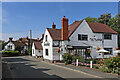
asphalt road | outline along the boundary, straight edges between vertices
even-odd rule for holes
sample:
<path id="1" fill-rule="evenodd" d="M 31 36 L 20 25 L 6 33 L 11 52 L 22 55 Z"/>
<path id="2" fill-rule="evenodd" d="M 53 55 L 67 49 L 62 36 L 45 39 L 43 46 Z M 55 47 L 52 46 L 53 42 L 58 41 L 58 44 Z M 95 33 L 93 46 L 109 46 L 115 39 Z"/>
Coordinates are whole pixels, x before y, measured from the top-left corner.
<path id="1" fill-rule="evenodd" d="M 59 78 L 56 80 L 61 79 L 61 80 L 68 79 L 88 80 L 88 77 L 91 80 L 98 80 L 100 79 L 95 79 L 96 77 L 89 75 L 88 75 L 78 72 L 70 70 L 60 67 L 46 63 L 39 60 L 31 57 L 29 56 L 21 56 L 17 57 L 5 57 L 2 59 L 7 61 L 12 73 L 13 78 Z"/>

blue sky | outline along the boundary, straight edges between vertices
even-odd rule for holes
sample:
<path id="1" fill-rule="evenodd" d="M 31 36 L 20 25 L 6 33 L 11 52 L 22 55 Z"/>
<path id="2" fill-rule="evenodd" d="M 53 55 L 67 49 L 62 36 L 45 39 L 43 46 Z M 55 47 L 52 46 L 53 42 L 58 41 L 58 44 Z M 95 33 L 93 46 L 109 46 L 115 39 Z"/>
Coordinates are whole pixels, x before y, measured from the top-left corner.
<path id="1" fill-rule="evenodd" d="M 69 24 L 70 24 L 76 20 L 80 20 L 85 18 L 89 16 L 92 17 L 98 17 L 102 14 L 107 13 L 105 12 L 111 13 L 112 16 L 115 16 L 118 12 L 118 3 L 116 2 L 13 2 L 5 3 L 5 1 L 2 5 L 2 28 L 3 40 L 7 41 L 9 37 L 13 37 L 14 39 L 14 40 L 19 38 L 20 37 L 24 37 L 29 36 L 29 30 L 31 29 L 33 34 L 33 38 L 41 37 L 41 36 L 45 31 L 46 27 L 51 27 L 53 21 L 56 24 L 57 28 L 61 28 L 61 19 L 64 15 L 65 16 L 69 19 Z"/>

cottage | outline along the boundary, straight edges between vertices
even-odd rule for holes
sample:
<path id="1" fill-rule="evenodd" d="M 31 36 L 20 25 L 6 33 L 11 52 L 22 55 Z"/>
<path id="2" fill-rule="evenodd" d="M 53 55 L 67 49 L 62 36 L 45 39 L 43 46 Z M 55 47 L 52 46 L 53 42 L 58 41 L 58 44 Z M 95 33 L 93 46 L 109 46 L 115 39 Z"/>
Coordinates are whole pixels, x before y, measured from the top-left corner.
<path id="1" fill-rule="evenodd" d="M 9 38 L 9 40 L 6 44 L 4 50 L 14 50 L 12 51 L 17 50 L 21 52 L 21 53 L 25 53 L 28 49 L 27 45 L 22 42 L 17 41 L 13 41 L 12 38 Z"/>
<path id="2" fill-rule="evenodd" d="M 74 55 L 81 56 L 85 58 L 102 58 L 102 53 L 98 53 L 97 51 L 102 48 L 108 51 L 107 53 L 104 53 L 104 58 L 111 57 L 117 55 L 117 53 L 113 53 L 114 49 L 118 47 L 118 44 L 117 39 L 118 41 L 117 35 L 118 37 L 117 32 L 116 32 L 106 25 L 105 24 L 89 22 L 86 22 L 86 20 L 76 21 L 74 22 L 70 25 L 68 25 L 68 19 L 64 16 L 61 21 L 61 29 L 56 29 L 56 26 L 53 22 L 52 27 L 53 28 L 47 28 L 45 31 L 45 32 L 42 45 L 43 47 L 43 58 L 49 60 L 53 61 L 54 60 L 62 60 L 62 55 L 65 53 L 70 53 Z"/>
<path id="3" fill-rule="evenodd" d="M 41 44 L 43 40 L 44 34 L 43 34 L 41 39 L 38 41 L 33 41 L 32 46 L 32 56 L 38 57 L 42 57 L 43 55 L 43 49 L 42 44 Z"/>

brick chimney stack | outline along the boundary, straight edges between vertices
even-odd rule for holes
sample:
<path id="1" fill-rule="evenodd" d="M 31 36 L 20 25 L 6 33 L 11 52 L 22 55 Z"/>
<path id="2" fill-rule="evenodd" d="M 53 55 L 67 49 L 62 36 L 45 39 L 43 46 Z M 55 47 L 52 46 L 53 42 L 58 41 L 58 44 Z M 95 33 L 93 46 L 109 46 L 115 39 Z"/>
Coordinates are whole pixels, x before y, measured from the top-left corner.
<path id="1" fill-rule="evenodd" d="M 22 38 L 20 38 L 19 39 L 22 43 Z"/>
<path id="2" fill-rule="evenodd" d="M 61 39 L 64 40 L 68 40 L 68 19 L 64 16 L 61 20 Z"/>
<path id="3" fill-rule="evenodd" d="M 51 28 L 56 29 L 56 26 L 53 21 L 52 26 L 53 27 Z"/>
<path id="4" fill-rule="evenodd" d="M 10 36 L 9 41 L 12 41 L 13 38 L 11 37 Z"/>

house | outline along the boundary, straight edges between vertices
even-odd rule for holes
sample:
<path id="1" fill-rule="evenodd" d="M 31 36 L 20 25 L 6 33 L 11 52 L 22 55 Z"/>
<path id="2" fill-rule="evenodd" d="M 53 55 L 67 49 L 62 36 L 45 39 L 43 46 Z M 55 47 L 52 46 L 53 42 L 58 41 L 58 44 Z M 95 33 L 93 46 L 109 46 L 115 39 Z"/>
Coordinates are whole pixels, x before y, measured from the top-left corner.
<path id="1" fill-rule="evenodd" d="M 43 50 L 42 43 L 44 35 L 45 34 L 43 34 L 41 39 L 38 41 L 33 41 L 32 46 L 32 56 L 33 56 L 37 57 L 35 56 L 39 57 L 37 56 L 42 57 L 43 55 Z"/>
<path id="2" fill-rule="evenodd" d="M 14 50 L 12 51 L 17 50 L 21 52 L 21 53 L 25 53 L 28 49 L 27 45 L 22 42 L 16 41 L 11 40 L 14 38 L 9 38 L 9 40 L 6 44 L 4 50 Z"/>
<path id="3" fill-rule="evenodd" d="M 101 53 L 96 52 L 100 49 L 104 48 L 106 50 L 110 52 L 104 53 L 104 58 L 111 57 L 117 55 L 117 53 L 113 53 L 114 49 L 118 47 L 117 40 L 118 40 L 117 36 L 118 36 L 117 32 L 116 32 L 106 25 L 104 24 L 99 23 L 87 22 L 86 20 L 76 21 L 74 22 L 70 25 L 68 25 L 68 19 L 64 16 L 61 21 L 61 29 L 56 29 L 56 26 L 53 22 L 52 27 L 53 28 L 47 28 L 45 31 L 43 40 L 42 44 L 43 48 L 43 58 L 46 60 L 52 60 L 50 61 L 59 60 L 63 60 L 62 57 L 63 54 L 66 53 L 72 53 L 72 54 L 77 56 L 81 56 L 85 58 L 102 58 L 102 53 Z"/>

